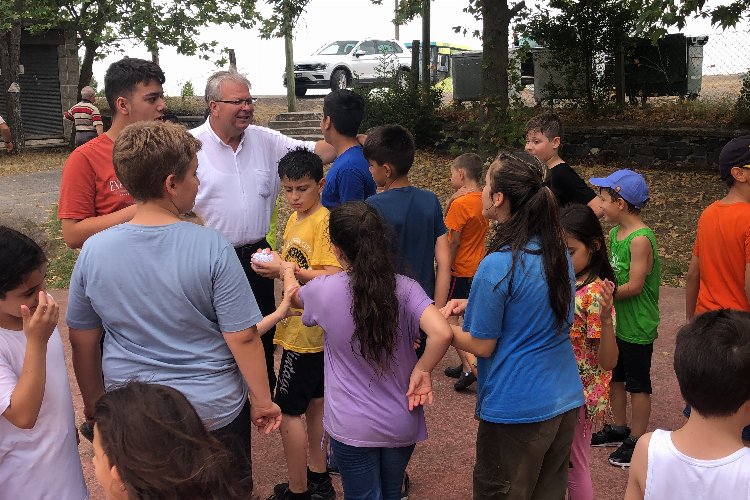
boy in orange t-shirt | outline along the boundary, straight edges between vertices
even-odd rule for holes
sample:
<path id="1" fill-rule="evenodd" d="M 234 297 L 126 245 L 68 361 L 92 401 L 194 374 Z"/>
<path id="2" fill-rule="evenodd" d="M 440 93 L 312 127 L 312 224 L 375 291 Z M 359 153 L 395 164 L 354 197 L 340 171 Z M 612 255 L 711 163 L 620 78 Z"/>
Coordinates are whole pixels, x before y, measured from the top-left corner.
<path id="1" fill-rule="evenodd" d="M 686 317 L 688 321 L 699 314 L 720 309 L 730 309 L 750 311 L 750 136 L 741 136 L 727 143 L 721 151 L 719 159 L 721 177 L 730 190 L 725 197 L 709 205 L 699 218 L 692 258 L 689 265 L 686 284 Z M 743 430 L 742 437 L 745 441 L 750 440 L 750 425 Z M 689 417 L 690 408 L 686 407 L 684 414 Z"/>
<path id="2" fill-rule="evenodd" d="M 451 282 L 449 290 L 448 300 L 453 299 L 468 298 L 472 279 L 485 253 L 486 238 L 488 227 L 488 221 L 482 214 L 481 188 L 479 184 L 483 165 L 480 157 L 472 153 L 466 153 L 456 158 L 451 167 L 450 183 L 455 192 L 449 201 L 445 218 L 445 224 L 448 230 L 451 267 Z M 475 359 L 472 354 L 456 349 L 462 364 L 456 367 L 450 367 L 445 370 L 446 376 L 458 378 L 453 388 L 458 391 L 464 390 L 476 381 L 474 370 Z"/>

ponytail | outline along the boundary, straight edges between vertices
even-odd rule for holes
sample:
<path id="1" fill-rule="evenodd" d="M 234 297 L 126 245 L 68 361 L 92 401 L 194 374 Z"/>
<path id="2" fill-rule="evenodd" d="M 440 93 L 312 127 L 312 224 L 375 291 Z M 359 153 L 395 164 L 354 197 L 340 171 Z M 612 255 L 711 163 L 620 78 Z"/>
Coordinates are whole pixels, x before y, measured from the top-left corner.
<path id="1" fill-rule="evenodd" d="M 557 320 L 556 324 L 560 331 L 568 327 L 568 316 L 572 305 L 573 295 L 569 274 L 566 243 L 559 220 L 557 201 L 549 186 L 549 168 L 536 158 L 526 153 L 512 153 L 502 152 L 490 167 L 490 193 L 502 193 L 510 206 L 510 217 L 497 225 L 495 234 L 489 245 L 488 252 L 505 251 L 510 250 L 512 254 L 512 263 L 510 271 L 501 281 L 509 278 L 509 290 L 512 294 L 513 281 L 519 254 L 523 252 L 530 253 L 541 253 L 545 276 L 549 290 L 549 302 Z M 528 242 L 533 239 L 538 239 L 541 251 L 528 250 Z"/>
<path id="2" fill-rule="evenodd" d="M 399 310 L 396 295 L 396 275 L 385 224 L 376 210 L 360 200 L 346 203 L 334 208 L 330 215 L 329 229 L 331 242 L 338 247 L 350 265 L 347 271 L 350 277 L 349 285 L 352 298 L 350 311 L 354 321 L 355 329 L 351 341 L 352 349 L 356 356 L 355 344 L 359 344 L 359 355 L 382 376 L 387 369 L 394 355 L 397 335 Z"/>

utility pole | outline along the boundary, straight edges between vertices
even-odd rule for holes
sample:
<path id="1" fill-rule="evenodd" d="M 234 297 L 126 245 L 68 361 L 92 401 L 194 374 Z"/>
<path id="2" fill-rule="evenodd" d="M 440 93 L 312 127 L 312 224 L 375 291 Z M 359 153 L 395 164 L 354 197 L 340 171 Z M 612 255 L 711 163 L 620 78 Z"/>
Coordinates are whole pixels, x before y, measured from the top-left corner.
<path id="1" fill-rule="evenodd" d="M 395 35 L 395 39 L 399 41 L 399 24 L 396 18 L 398 10 L 399 4 L 399 0 L 395 0 L 394 17 Z"/>

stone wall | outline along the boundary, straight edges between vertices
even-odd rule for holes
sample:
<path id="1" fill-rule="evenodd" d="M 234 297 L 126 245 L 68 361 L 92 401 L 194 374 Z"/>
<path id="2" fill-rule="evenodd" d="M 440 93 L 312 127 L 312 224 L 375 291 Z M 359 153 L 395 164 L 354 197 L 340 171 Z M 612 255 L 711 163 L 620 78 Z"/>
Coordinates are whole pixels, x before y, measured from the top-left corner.
<path id="1" fill-rule="evenodd" d="M 80 72 L 78 56 L 78 48 L 76 43 L 75 32 L 72 30 L 64 30 L 63 35 L 63 43 L 59 44 L 57 49 L 58 53 L 58 62 L 60 85 L 61 107 L 64 112 L 69 109 L 78 102 L 78 84 Z M 64 137 L 71 137 L 73 128 L 73 122 L 62 118 L 64 130 Z"/>
<path id="2" fill-rule="evenodd" d="M 640 126 L 630 125 L 601 125 L 599 126 L 570 126 L 566 129 L 561 156 L 566 159 L 580 160 L 586 158 L 614 161 L 634 162 L 639 165 L 648 166 L 660 163 L 684 163 L 699 167 L 712 167 L 717 165 L 721 148 L 734 137 L 750 134 L 750 130 L 719 127 L 712 128 L 684 127 L 662 127 L 652 130 Z"/>

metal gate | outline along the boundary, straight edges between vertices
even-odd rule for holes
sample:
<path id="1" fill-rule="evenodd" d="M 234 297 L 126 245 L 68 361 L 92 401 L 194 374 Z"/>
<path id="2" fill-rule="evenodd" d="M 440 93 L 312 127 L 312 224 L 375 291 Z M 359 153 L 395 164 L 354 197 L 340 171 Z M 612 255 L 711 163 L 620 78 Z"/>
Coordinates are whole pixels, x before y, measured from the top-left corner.
<path id="1" fill-rule="evenodd" d="M 54 45 L 21 44 L 20 61 L 24 68 L 24 74 L 20 76 L 19 82 L 21 89 L 21 113 L 26 139 L 58 138 L 64 137 L 58 62 L 58 47 Z M 0 115 L 6 116 L 6 89 L 0 90 Z"/>

